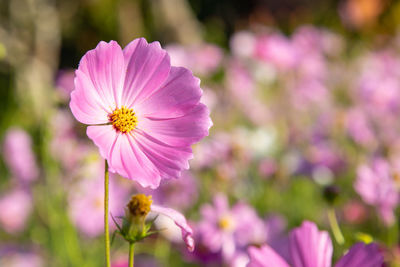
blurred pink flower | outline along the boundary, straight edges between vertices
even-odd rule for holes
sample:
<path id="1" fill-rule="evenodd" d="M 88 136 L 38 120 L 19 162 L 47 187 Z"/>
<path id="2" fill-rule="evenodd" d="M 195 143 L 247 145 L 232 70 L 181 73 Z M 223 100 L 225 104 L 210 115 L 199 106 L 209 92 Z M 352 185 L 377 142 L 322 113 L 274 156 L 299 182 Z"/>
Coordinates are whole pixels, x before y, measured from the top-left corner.
<path id="1" fill-rule="evenodd" d="M 217 195 L 214 199 L 213 206 L 209 204 L 202 206 L 201 211 L 202 219 L 198 224 L 196 228 L 199 234 L 202 245 L 212 252 L 221 252 L 225 261 L 229 261 L 234 256 L 238 249 L 245 247 L 250 244 L 261 244 L 266 241 L 266 235 L 264 222 L 257 215 L 253 208 L 243 203 L 239 203 L 230 208 L 226 196 L 222 195 Z"/>
<path id="2" fill-rule="evenodd" d="M 357 224 L 361 223 L 366 219 L 367 211 L 366 207 L 361 203 L 356 201 L 352 201 L 347 203 L 346 203 L 344 207 L 343 208 L 343 216 L 344 220 L 348 222 L 353 224 Z"/>
<path id="3" fill-rule="evenodd" d="M 28 218 L 32 211 L 32 199 L 29 193 L 22 189 L 15 189 L 11 191 L 4 194 L 0 197 L 0 223 L 2 227 L 6 232 L 10 233 L 14 233 L 22 231 L 25 227 Z"/>
<path id="4" fill-rule="evenodd" d="M 292 36 L 292 41 L 294 45 L 298 49 L 303 51 L 307 54 L 323 54 L 331 56 L 336 56 L 340 54 L 343 50 L 344 46 L 344 42 L 343 37 L 335 33 L 323 28 L 318 28 L 311 25 L 305 25 L 296 29 L 296 30 Z"/>
<path id="5" fill-rule="evenodd" d="M 210 44 L 205 44 L 195 47 L 194 47 L 192 52 L 194 59 L 195 63 L 192 70 L 200 75 L 209 75 L 214 72 L 215 72 L 222 62 L 223 58 L 223 50 L 218 47 L 214 45 Z"/>
<path id="6" fill-rule="evenodd" d="M 306 25 L 298 28 L 293 35 L 292 38 L 293 45 L 299 48 L 306 53 L 319 53 L 323 51 L 323 35 L 321 30 L 317 28 L 310 25 Z"/>
<path id="7" fill-rule="evenodd" d="M 78 137 L 76 131 L 72 114 L 66 110 L 58 110 L 54 115 L 51 121 L 52 122 L 51 127 L 53 133 L 51 142 L 50 147 L 51 153 L 62 165 L 62 167 L 66 169 L 69 176 L 71 176 L 72 172 L 78 170 L 78 165 L 80 161 L 84 160 L 90 150 L 92 149 L 93 145 L 81 141 Z"/>
<path id="8" fill-rule="evenodd" d="M 278 165 L 274 159 L 270 158 L 263 158 L 259 163 L 259 165 L 258 170 L 262 178 L 268 178 L 272 176 L 278 169 Z"/>
<path id="9" fill-rule="evenodd" d="M 294 81 L 292 85 L 290 85 L 290 90 L 291 94 L 290 97 L 294 107 L 300 110 L 311 110 L 311 108 L 322 110 L 327 109 L 330 105 L 331 96 L 325 84 L 319 80 L 314 78 L 310 79 L 303 78 L 299 80 Z"/>
<path id="10" fill-rule="evenodd" d="M 387 161 L 381 158 L 375 158 L 369 165 L 365 164 L 358 167 L 357 172 L 357 178 L 355 182 L 354 187 L 357 192 L 367 204 L 375 206 L 378 210 L 381 217 L 386 224 L 389 225 L 393 224 L 395 219 L 394 214 L 394 210 L 398 203 L 399 199 L 399 194 L 393 177 L 394 173 Z"/>
<path id="11" fill-rule="evenodd" d="M 75 75 L 74 71 L 71 69 L 69 70 L 60 70 L 57 75 L 56 80 L 56 87 L 58 90 L 63 100 L 69 100 L 70 95 L 74 88 L 74 79 Z"/>
<path id="12" fill-rule="evenodd" d="M 254 55 L 255 51 L 256 39 L 255 35 L 251 32 L 245 31 L 241 31 L 236 33 L 232 36 L 232 37 L 230 41 L 230 47 L 233 55 L 236 56 L 246 58 L 250 58 Z"/>
<path id="13" fill-rule="evenodd" d="M 272 33 L 270 34 L 258 36 L 256 41 L 255 56 L 268 63 L 273 64 L 277 68 L 284 71 L 290 70 L 295 65 L 297 60 L 297 56 L 295 48 L 292 43 L 290 39 L 278 33 Z"/>
<path id="14" fill-rule="evenodd" d="M 102 234 L 104 225 L 104 193 L 102 176 L 103 174 L 104 163 L 100 161 L 89 164 L 93 166 L 92 170 L 88 170 L 88 172 L 83 179 L 79 179 L 77 184 L 71 187 L 69 194 L 68 212 L 73 222 L 81 232 L 90 237 L 94 237 Z M 110 213 L 115 217 L 123 215 L 123 207 L 128 196 L 128 192 L 118 184 L 116 179 L 110 179 L 109 197 L 110 199 Z M 111 218 L 109 218 L 110 226 L 115 226 Z"/>
<path id="15" fill-rule="evenodd" d="M 258 125 L 262 125 L 266 120 L 269 116 L 269 111 L 266 107 L 264 103 L 260 100 L 256 93 L 256 82 L 252 75 L 251 71 L 240 61 L 236 60 L 231 60 L 227 68 L 226 73 L 226 85 L 232 94 L 236 101 L 240 106 L 240 110 L 243 110 L 244 115 L 248 116 L 252 121 Z"/>
<path id="16" fill-rule="evenodd" d="M 316 225 L 311 222 L 305 221 L 301 226 L 291 231 L 289 243 L 290 249 L 290 265 L 276 252 L 270 246 L 265 245 L 260 248 L 254 247 L 250 247 L 248 251 L 250 256 L 250 261 L 247 267 L 287 267 L 291 266 L 296 267 L 331 267 L 333 247 L 329 234 L 325 231 L 319 231 Z M 361 243 L 357 243 L 350 248 L 349 252 L 345 255 L 336 263 L 335 267 L 348 267 L 352 266 L 375 267 L 381 267 L 383 263 L 383 256 L 379 251 L 377 245 L 373 244 L 367 245 Z"/>
<path id="17" fill-rule="evenodd" d="M 346 127 L 349 134 L 356 143 L 366 146 L 370 146 L 376 143 L 376 138 L 367 115 L 362 109 L 358 108 L 354 108 L 349 110 L 346 117 Z"/>
<path id="18" fill-rule="evenodd" d="M 222 49 L 217 46 L 210 44 L 205 43 L 203 44 L 195 45 L 190 47 L 186 47 L 176 44 L 171 44 L 166 47 L 166 49 L 169 54 L 171 58 L 171 64 L 175 66 L 181 66 L 187 68 L 191 70 L 197 75 L 203 76 L 207 76 L 215 72 L 221 64 L 223 57 L 223 53 Z"/>
<path id="19" fill-rule="evenodd" d="M 371 115 L 379 114 L 389 115 L 393 113 L 397 115 L 400 108 L 400 86 L 398 82 L 400 78 L 400 60 L 395 51 L 388 50 L 384 50 L 369 54 L 362 59 L 361 64 L 361 73 L 357 81 L 357 87 L 359 95 L 356 97 L 360 97 L 367 110 L 365 111 L 372 111 Z"/>
<path id="20" fill-rule="evenodd" d="M 32 252 L 20 251 L 16 249 L 10 248 L 0 249 L 0 266 L 9 267 L 40 267 L 44 266 L 44 263 L 42 258 L 39 254 Z"/>
<path id="21" fill-rule="evenodd" d="M 231 136 L 224 132 L 220 132 L 215 134 L 211 137 L 206 140 L 195 147 L 196 157 L 193 161 L 193 166 L 197 168 L 211 168 L 220 163 L 229 161 L 232 154 L 232 149 L 233 149 L 231 141 Z"/>
<path id="22" fill-rule="evenodd" d="M 148 44 L 144 38 L 134 40 L 123 49 L 114 41 L 108 43 L 100 42 L 96 48 L 86 53 L 80 62 L 75 79 L 75 89 L 71 95 L 70 107 L 76 119 L 83 123 L 91 125 L 87 128 L 87 134 L 99 148 L 103 158 L 107 159 L 110 171 L 136 181 L 143 187 L 157 188 L 162 178 L 176 178 L 180 176 L 181 170 L 189 168 L 188 160 L 194 157 L 190 146 L 208 135 L 208 130 L 212 124 L 207 107 L 200 102 L 202 91 L 199 86 L 199 79 L 195 78 L 189 70 L 179 67 L 172 67 L 167 52 L 163 50 L 158 42 Z"/>
<path id="23" fill-rule="evenodd" d="M 15 178 L 19 179 L 24 182 L 30 182 L 38 178 L 39 174 L 39 169 L 38 169 L 35 156 L 32 150 L 32 144 L 31 137 L 23 130 L 19 128 L 10 128 L 7 132 L 4 141 L 3 155 L 4 159 L 8 166 L 12 174 Z"/>

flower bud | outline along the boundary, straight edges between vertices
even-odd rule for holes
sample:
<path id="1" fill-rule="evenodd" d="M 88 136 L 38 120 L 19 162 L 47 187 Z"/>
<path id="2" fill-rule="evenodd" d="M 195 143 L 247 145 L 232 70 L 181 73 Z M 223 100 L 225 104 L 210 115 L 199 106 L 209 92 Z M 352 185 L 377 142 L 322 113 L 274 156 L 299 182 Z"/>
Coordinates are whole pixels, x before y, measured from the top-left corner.
<path id="1" fill-rule="evenodd" d="M 132 239 L 138 239 L 142 236 L 146 235 L 147 228 L 145 225 L 146 215 L 150 212 L 151 208 L 152 201 L 151 196 L 147 196 L 143 194 L 132 195 L 131 199 L 125 209 L 125 218 L 122 229 L 125 235 Z"/>

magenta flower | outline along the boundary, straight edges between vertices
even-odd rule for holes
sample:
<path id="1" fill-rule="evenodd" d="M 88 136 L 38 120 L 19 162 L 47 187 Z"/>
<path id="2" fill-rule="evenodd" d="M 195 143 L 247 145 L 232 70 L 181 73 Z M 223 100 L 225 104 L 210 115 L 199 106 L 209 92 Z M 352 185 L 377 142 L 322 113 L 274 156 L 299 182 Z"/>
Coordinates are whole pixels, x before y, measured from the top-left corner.
<path id="1" fill-rule="evenodd" d="M 357 171 L 357 180 L 355 181 L 354 188 L 366 203 L 376 207 L 383 221 L 388 225 L 394 224 L 395 219 L 394 210 L 397 205 L 399 200 L 399 196 L 395 182 L 393 178 L 393 171 L 387 161 L 380 158 L 378 158 L 373 160 L 370 165 L 361 165 Z"/>
<path id="2" fill-rule="evenodd" d="M 291 265 L 269 246 L 265 245 L 260 248 L 253 247 L 249 248 L 250 261 L 247 267 L 330 267 L 331 265 L 333 248 L 331 239 L 326 231 L 319 231 L 316 225 L 311 222 L 305 221 L 301 226 L 291 231 L 289 240 L 290 256 Z M 366 245 L 362 243 L 357 243 L 350 248 L 349 252 L 342 257 L 336 264 L 335 267 L 350 267 L 354 266 L 373 267 L 381 267 L 383 263 L 383 257 L 376 244 L 372 244 Z"/>
<path id="3" fill-rule="evenodd" d="M 100 42 L 96 48 L 86 53 L 80 62 L 75 79 L 75 89 L 71 95 L 70 109 L 78 121 L 90 125 L 87 129 L 87 134 L 99 148 L 101 154 L 108 162 L 110 171 L 136 181 L 142 186 L 154 188 L 158 187 L 161 179 L 176 178 L 180 176 L 181 170 L 190 168 L 187 161 L 193 157 L 191 145 L 206 136 L 212 123 L 209 117 L 209 112 L 206 106 L 200 102 L 202 91 L 199 86 L 199 79 L 195 78 L 190 71 L 184 68 L 171 66 L 169 57 L 166 51 L 161 48 L 158 42 L 148 44 L 145 39 L 141 38 L 133 41 L 123 49 L 114 41 L 108 43 Z"/>
<path id="4" fill-rule="evenodd" d="M 17 128 L 12 128 L 7 131 L 4 142 L 4 159 L 8 166 L 11 172 L 14 177 L 19 179 L 24 182 L 30 182 L 36 179 L 39 175 L 39 170 L 36 163 L 36 159 L 34 154 L 32 150 L 32 143 L 31 138 L 24 130 Z"/>

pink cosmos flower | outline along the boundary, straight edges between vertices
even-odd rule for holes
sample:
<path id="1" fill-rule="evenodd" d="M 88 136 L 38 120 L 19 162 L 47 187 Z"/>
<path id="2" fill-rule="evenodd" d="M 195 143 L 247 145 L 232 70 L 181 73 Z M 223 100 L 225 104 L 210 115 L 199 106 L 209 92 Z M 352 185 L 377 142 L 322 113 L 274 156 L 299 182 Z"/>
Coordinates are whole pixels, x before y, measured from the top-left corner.
<path id="1" fill-rule="evenodd" d="M 88 178 L 80 179 L 78 184 L 69 191 L 69 203 L 68 212 L 73 222 L 82 233 L 89 237 L 95 237 L 101 234 L 104 228 L 104 222 L 103 218 L 104 214 L 104 198 L 102 174 L 102 170 L 104 167 L 104 162 L 100 162 L 97 164 L 92 164 L 98 173 L 93 173 L 89 171 Z M 110 182 L 110 212 L 114 217 L 121 216 L 123 212 L 124 201 L 127 196 L 127 191 L 122 188 L 116 182 L 113 178 Z M 108 219 L 111 226 L 114 225 L 111 218 Z"/>
<path id="2" fill-rule="evenodd" d="M 250 247 L 248 251 L 250 256 L 250 261 L 248 267 L 331 267 L 332 256 L 333 248 L 331 239 L 326 231 L 319 231 L 316 225 L 311 222 L 305 221 L 301 226 L 293 230 L 290 234 L 289 242 L 291 266 L 276 252 L 270 246 L 265 245 L 260 248 Z M 366 245 L 361 243 L 357 243 L 350 248 L 349 252 L 342 257 L 336 264 L 335 267 L 350 267 L 354 266 L 373 267 L 381 267 L 383 263 L 383 257 L 376 244 L 372 244 Z"/>
<path id="3" fill-rule="evenodd" d="M 25 228 L 28 218 L 32 211 L 32 199 L 29 193 L 22 189 L 15 189 L 10 192 L 1 196 L 0 199 L 0 211 L 1 209 L 0 218 L 0 224 L 3 230 L 9 233 L 16 233 L 21 231 Z"/>
<path id="4" fill-rule="evenodd" d="M 395 220 L 394 212 L 399 200 L 399 196 L 393 176 L 393 170 L 387 161 L 381 158 L 376 158 L 368 165 L 361 165 L 357 171 L 357 180 L 355 181 L 354 188 L 366 203 L 377 207 L 380 215 L 384 222 L 388 225 L 392 225 Z"/>
<path id="5" fill-rule="evenodd" d="M 158 188 L 161 179 L 176 178 L 180 176 L 181 170 L 189 168 L 188 160 L 193 157 L 191 145 L 206 136 L 212 124 L 207 107 L 199 101 L 203 91 L 199 87 L 199 79 L 195 78 L 190 71 L 184 68 L 171 66 L 169 55 L 163 50 L 158 42 L 148 44 L 145 39 L 139 38 L 131 42 L 123 50 L 114 40 L 109 43 L 100 42 L 96 48 L 86 53 L 80 62 L 75 79 L 75 88 L 71 95 L 70 109 L 78 121 L 90 125 L 87 129 L 87 134 L 99 148 L 101 154 L 108 162 L 110 171 L 136 181 L 144 187 Z"/>
<path id="6" fill-rule="evenodd" d="M 212 252 L 221 252 L 225 261 L 229 261 L 234 256 L 238 249 L 245 247 L 250 244 L 263 244 L 266 240 L 266 231 L 264 223 L 258 216 L 254 210 L 249 206 L 243 203 L 238 203 L 231 208 L 225 195 L 217 195 L 214 199 L 214 205 L 205 205 L 201 208 L 202 220 L 198 223 L 197 230 L 199 233 L 202 244 Z"/>
<path id="7" fill-rule="evenodd" d="M 4 159 L 14 177 L 19 179 L 24 182 L 30 182 L 36 179 L 39 174 L 39 170 L 36 163 L 36 159 L 34 154 L 32 150 L 32 144 L 31 137 L 23 130 L 19 128 L 12 128 L 7 131 L 4 142 Z"/>

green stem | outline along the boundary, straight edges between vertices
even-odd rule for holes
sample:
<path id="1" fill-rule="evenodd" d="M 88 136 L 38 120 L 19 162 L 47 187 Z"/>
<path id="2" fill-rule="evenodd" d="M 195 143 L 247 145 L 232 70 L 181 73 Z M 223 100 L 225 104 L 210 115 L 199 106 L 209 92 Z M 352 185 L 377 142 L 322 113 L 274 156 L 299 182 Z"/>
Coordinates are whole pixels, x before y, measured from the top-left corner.
<path id="1" fill-rule="evenodd" d="M 134 267 L 134 243 L 130 242 L 129 245 L 129 267 Z"/>
<path id="2" fill-rule="evenodd" d="M 329 208 L 328 211 L 328 217 L 331 229 L 334 237 L 336 241 L 339 245 L 343 245 L 345 241 L 344 237 L 340 229 L 336 216 L 335 211 L 333 208 Z"/>
<path id="3" fill-rule="evenodd" d="M 105 251 L 106 265 L 107 267 L 111 267 L 110 258 L 110 247 L 109 226 L 109 221 L 108 217 L 109 211 L 109 176 L 108 165 L 107 160 L 105 160 L 105 164 L 104 187 L 104 224 L 105 244 Z"/>

